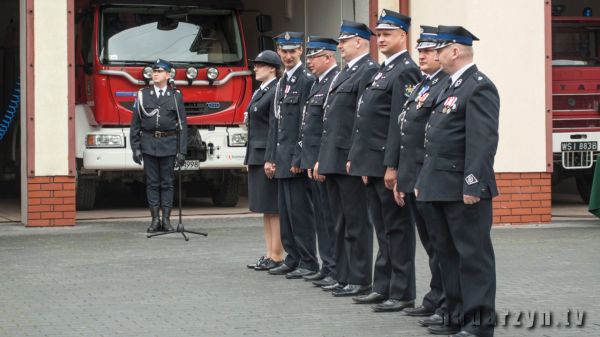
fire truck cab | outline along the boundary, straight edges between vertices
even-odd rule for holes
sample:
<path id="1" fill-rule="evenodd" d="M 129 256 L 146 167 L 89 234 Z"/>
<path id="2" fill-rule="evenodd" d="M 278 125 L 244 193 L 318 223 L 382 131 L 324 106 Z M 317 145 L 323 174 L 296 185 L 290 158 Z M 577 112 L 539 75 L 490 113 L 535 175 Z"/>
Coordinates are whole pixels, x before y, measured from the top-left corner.
<path id="1" fill-rule="evenodd" d="M 151 83 L 151 63 L 158 58 L 169 60 L 175 66 L 171 74 L 175 84 L 182 93 L 188 118 L 188 150 L 183 176 L 186 193 L 194 193 L 202 186 L 206 186 L 216 206 L 234 206 L 237 202 L 246 144 L 247 132 L 242 126 L 245 107 L 251 98 L 252 80 L 248 65 L 239 9 L 241 5 L 240 1 L 215 1 L 97 0 L 78 10 L 76 40 L 76 131 L 77 203 L 79 210 L 92 208 L 95 201 L 96 187 L 103 181 L 118 180 L 128 184 L 143 180 L 143 168 L 133 162 L 128 135 L 134 102 L 139 89 Z"/>
<path id="2" fill-rule="evenodd" d="M 558 182 L 563 178 L 571 176 L 575 178 L 578 191 L 584 201 L 588 204 L 590 196 L 594 169 L 594 160 L 598 153 L 598 145 L 600 141 L 600 17 L 589 17 L 561 16 L 555 10 L 552 20 L 552 50 L 553 54 L 552 65 L 553 129 L 553 146 L 554 168 L 553 182 Z"/>

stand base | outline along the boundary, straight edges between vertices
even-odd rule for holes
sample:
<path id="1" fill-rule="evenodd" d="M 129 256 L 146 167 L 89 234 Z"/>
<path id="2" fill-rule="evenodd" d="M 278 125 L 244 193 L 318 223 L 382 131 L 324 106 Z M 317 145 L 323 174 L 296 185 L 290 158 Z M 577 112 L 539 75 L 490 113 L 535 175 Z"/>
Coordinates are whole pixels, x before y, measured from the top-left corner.
<path id="1" fill-rule="evenodd" d="M 192 231 L 185 230 L 185 229 L 182 223 L 180 221 L 177 226 L 175 230 L 166 232 L 147 234 L 147 238 L 152 238 L 152 237 L 179 233 L 184 237 L 185 241 L 189 241 L 189 239 L 186 233 L 191 234 L 201 235 L 206 237 L 207 233 Z"/>

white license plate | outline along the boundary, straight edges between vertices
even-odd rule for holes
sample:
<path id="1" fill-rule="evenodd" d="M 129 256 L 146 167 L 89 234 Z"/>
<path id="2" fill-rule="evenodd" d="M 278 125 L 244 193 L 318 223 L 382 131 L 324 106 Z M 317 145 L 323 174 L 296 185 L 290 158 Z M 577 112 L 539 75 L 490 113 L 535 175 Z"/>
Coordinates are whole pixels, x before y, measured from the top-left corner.
<path id="1" fill-rule="evenodd" d="M 185 162 L 182 168 L 184 170 L 199 170 L 200 168 L 200 161 L 198 160 L 185 160 Z"/>
<path id="2" fill-rule="evenodd" d="M 598 142 L 596 141 L 586 141 L 584 142 L 561 142 L 561 151 L 597 151 L 598 149 Z"/>

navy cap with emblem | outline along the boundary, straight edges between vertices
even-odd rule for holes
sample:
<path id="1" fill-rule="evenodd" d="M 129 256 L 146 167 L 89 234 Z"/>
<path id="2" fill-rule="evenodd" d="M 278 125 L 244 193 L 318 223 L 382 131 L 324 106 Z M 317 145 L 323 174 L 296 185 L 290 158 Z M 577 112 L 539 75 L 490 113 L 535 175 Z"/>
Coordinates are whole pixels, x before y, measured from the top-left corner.
<path id="1" fill-rule="evenodd" d="M 282 64 L 281 65 L 281 60 L 279 56 L 274 51 L 270 50 L 267 50 L 260 52 L 254 60 L 251 61 L 256 64 L 258 64 L 256 63 L 270 65 L 277 68 L 280 68 Z"/>
<path id="2" fill-rule="evenodd" d="M 324 37 L 318 36 L 309 36 L 306 46 L 307 51 L 306 52 L 306 57 L 314 56 L 320 53 L 325 50 L 336 51 L 338 43 L 335 39 L 331 38 Z"/>
<path id="3" fill-rule="evenodd" d="M 173 66 L 171 63 L 163 59 L 157 59 L 152 65 L 152 69 L 161 69 L 167 72 L 170 72 Z"/>
<path id="4" fill-rule="evenodd" d="M 408 29 L 409 31 L 411 21 L 411 17 L 403 15 L 397 12 L 386 9 L 383 9 L 378 19 L 376 29 L 382 29 L 386 30 L 401 29 L 408 33 Z"/>
<path id="5" fill-rule="evenodd" d="M 290 50 L 295 49 L 301 47 L 304 41 L 304 34 L 300 32 L 284 32 L 274 38 L 274 41 L 277 43 L 278 47 L 285 50 Z"/>
<path id="6" fill-rule="evenodd" d="M 436 48 L 437 49 L 443 48 L 451 44 L 456 43 L 469 46 L 472 46 L 473 41 L 478 41 L 479 39 L 465 28 L 461 26 L 444 26 L 440 25 L 438 28 L 438 44 Z"/>
<path id="7" fill-rule="evenodd" d="M 340 34 L 338 38 L 339 40 L 348 39 L 354 37 L 360 37 L 367 40 L 370 40 L 370 37 L 374 35 L 373 33 L 366 24 L 362 23 L 345 20 L 343 20 L 340 29 Z"/>
<path id="8" fill-rule="evenodd" d="M 438 43 L 438 28 L 436 27 L 421 25 L 420 35 L 417 41 L 417 45 L 416 49 L 427 49 L 436 47 Z"/>

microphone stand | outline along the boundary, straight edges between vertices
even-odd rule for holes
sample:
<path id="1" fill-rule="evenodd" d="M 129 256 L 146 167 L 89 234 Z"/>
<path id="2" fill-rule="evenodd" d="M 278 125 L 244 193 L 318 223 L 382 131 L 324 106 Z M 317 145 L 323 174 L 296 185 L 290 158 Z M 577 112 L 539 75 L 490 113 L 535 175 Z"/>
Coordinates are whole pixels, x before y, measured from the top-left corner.
<path id="1" fill-rule="evenodd" d="M 208 233 L 185 230 L 182 220 L 182 190 L 181 186 L 182 178 L 182 165 L 178 165 L 177 169 L 178 169 L 178 219 L 179 221 L 174 231 L 160 232 L 159 233 L 147 234 L 147 238 L 151 238 L 156 236 L 160 236 L 170 234 L 179 233 L 184 237 L 185 241 L 190 241 L 186 234 L 192 234 L 201 235 L 206 237 Z M 170 78 L 168 82 L 174 92 L 173 96 L 176 108 L 178 120 L 177 137 L 177 153 L 180 153 L 181 147 L 180 143 L 181 139 L 181 134 L 183 131 L 183 127 L 179 113 L 178 105 L 177 101 L 176 96 L 177 89 L 173 80 Z"/>

